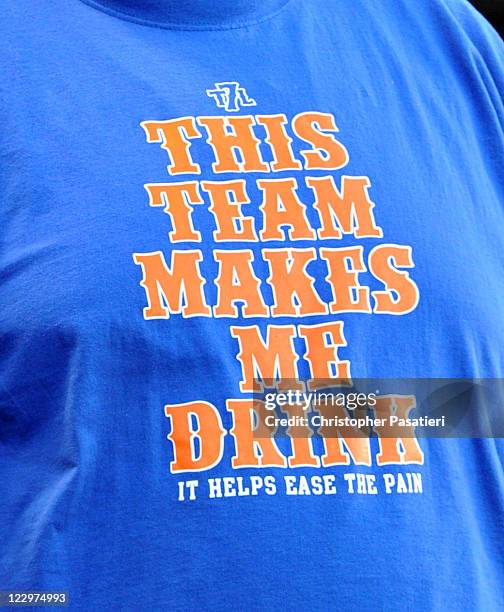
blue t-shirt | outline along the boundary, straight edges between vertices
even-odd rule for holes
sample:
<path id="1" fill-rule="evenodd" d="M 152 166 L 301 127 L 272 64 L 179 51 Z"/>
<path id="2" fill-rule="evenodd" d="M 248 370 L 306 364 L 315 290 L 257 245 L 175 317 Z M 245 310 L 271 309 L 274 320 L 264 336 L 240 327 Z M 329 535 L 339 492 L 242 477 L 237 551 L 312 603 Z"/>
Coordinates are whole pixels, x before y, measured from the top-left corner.
<path id="1" fill-rule="evenodd" d="M 0 162 L 0 590 L 68 592 L 74 610 L 504 610 L 504 447 L 501 439 L 392 438 L 378 433 L 366 444 L 344 429 L 332 438 L 285 435 L 258 439 L 252 429 L 263 404 L 252 401 L 255 387 L 295 379 L 503 377 L 504 371 L 504 106 L 504 52 L 499 36 L 465 0 L 37 0 L 3 0 L 0 18 Z"/>

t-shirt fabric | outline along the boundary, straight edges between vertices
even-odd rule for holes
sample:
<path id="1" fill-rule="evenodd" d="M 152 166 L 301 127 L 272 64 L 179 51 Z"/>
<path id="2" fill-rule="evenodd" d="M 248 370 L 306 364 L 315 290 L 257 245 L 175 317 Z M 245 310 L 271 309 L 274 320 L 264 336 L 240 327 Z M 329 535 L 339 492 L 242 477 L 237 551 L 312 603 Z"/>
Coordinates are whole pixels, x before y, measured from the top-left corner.
<path id="1" fill-rule="evenodd" d="M 502 377 L 504 372 L 503 45 L 495 30 L 464 0 L 271 0 L 259 1 L 4 0 L 1 13 L 0 160 L 0 590 L 68 592 L 73 610 L 504 610 L 504 447 L 501 439 L 409 438 L 403 442 L 377 435 L 363 445 L 348 434 L 325 440 L 289 435 L 257 441 L 252 430 L 259 405 L 252 402 L 257 384 L 293 379 Z"/>

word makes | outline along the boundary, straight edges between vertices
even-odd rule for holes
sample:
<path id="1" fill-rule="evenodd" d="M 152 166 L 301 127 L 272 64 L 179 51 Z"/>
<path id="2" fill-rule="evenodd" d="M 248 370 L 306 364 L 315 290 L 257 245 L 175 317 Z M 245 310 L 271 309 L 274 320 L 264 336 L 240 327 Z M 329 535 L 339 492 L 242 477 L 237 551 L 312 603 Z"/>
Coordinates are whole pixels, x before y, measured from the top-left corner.
<path id="1" fill-rule="evenodd" d="M 349 312 L 403 315 L 416 308 L 419 297 L 418 287 L 403 268 L 414 268 L 410 247 L 393 244 L 382 244 L 373 248 L 367 256 L 367 266 L 364 261 L 364 250 L 362 246 L 331 248 L 282 248 L 261 250 L 262 259 L 257 259 L 252 250 L 213 250 L 212 257 L 219 267 L 214 283 L 218 289 L 216 303 L 211 309 L 204 291 L 205 279 L 202 274 L 200 265 L 204 258 L 201 250 L 175 250 L 171 252 L 171 261 L 168 265 L 162 251 L 132 254 L 134 262 L 142 268 L 143 276 L 140 284 L 145 289 L 148 306 L 143 309 L 144 319 L 169 318 L 170 314 L 180 314 L 184 317 L 240 317 L 238 305 L 242 306 L 242 317 L 271 317 L 320 315 Z M 315 286 L 316 279 L 306 269 L 313 262 L 323 263 L 326 281 L 332 295 L 330 302 L 325 302 Z M 372 291 L 359 283 L 359 273 L 369 273 L 383 285 L 382 289 Z M 265 286 L 273 295 L 273 305 L 267 305 L 264 294 Z M 265 270 L 269 276 L 261 283 L 258 275 Z"/>

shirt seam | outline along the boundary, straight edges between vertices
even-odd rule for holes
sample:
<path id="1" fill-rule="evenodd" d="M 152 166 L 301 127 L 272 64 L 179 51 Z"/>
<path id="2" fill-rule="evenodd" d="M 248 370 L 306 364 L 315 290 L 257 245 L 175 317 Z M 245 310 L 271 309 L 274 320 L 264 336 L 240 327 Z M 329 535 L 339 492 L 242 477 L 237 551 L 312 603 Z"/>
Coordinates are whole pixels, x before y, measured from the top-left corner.
<path id="1" fill-rule="evenodd" d="M 141 18 L 128 13 L 107 7 L 94 0 L 80 0 L 80 2 L 94 9 L 116 18 L 138 24 L 139 25 L 161 29 L 180 31 L 220 31 L 240 29 L 255 25 L 273 18 L 281 12 L 292 0 L 285 0 L 283 4 L 274 11 L 256 19 L 248 21 L 243 21 L 228 25 L 220 24 L 197 24 L 181 23 L 179 24 L 167 22 L 164 23 Z"/>

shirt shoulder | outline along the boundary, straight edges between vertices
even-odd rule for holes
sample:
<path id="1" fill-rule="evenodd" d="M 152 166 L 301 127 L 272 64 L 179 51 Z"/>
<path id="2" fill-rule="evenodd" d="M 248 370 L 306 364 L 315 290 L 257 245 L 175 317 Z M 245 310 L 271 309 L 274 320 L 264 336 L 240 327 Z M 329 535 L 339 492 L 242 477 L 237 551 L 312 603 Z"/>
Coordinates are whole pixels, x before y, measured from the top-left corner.
<path id="1" fill-rule="evenodd" d="M 460 55 L 459 69 L 472 77 L 472 90 L 477 87 L 487 98 L 489 103 L 500 118 L 501 127 L 504 131 L 504 42 L 498 33 L 482 14 L 478 12 L 468 0 L 434 0 L 438 7 L 438 11 L 443 13 L 441 20 L 454 53 Z"/>
<path id="2" fill-rule="evenodd" d="M 453 20 L 453 26 L 465 39 L 467 44 L 471 46 L 473 51 L 489 60 L 493 61 L 503 69 L 504 63 L 504 42 L 499 34 L 481 13 L 467 0 L 435 0 L 446 13 L 448 18 Z"/>

